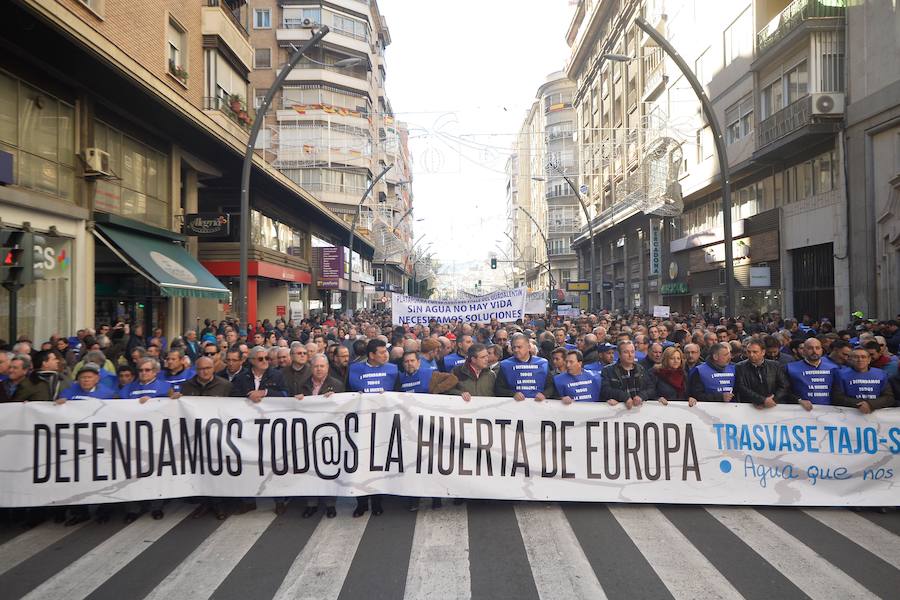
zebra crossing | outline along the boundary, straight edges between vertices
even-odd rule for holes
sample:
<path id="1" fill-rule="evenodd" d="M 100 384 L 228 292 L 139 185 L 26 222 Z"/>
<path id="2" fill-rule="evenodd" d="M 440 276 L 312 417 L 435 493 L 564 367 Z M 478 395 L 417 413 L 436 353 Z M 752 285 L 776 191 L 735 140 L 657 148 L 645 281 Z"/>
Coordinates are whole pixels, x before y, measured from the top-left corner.
<path id="1" fill-rule="evenodd" d="M 407 512 L 405 499 L 386 499 L 384 516 L 351 519 L 352 500 L 340 500 L 337 519 L 301 518 L 302 507 L 293 504 L 280 516 L 264 500 L 256 511 L 218 521 L 211 517 L 190 518 L 195 505 L 179 501 L 169 502 L 164 520 L 154 521 L 147 514 L 128 526 L 118 518 L 103 524 L 89 522 L 70 528 L 48 522 L 26 532 L 8 525 L 0 531 L 0 598 L 57 599 L 143 598 L 165 600 L 263 598 L 332 600 L 358 598 L 439 599 L 443 598 L 592 599 L 617 598 L 900 598 L 900 513 L 855 512 L 841 509 L 812 509 L 490 502 L 474 502 L 433 511 L 425 500 L 418 512 Z"/>

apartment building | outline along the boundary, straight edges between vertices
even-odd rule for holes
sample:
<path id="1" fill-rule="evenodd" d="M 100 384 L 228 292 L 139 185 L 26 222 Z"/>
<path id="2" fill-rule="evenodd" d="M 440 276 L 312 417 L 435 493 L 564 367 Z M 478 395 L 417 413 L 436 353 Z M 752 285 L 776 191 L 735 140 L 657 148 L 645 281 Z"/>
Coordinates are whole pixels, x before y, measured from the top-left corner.
<path id="1" fill-rule="evenodd" d="M 19 292 L 19 332 L 37 339 L 119 319 L 162 328 L 169 337 L 197 323 L 197 319 L 230 316 L 237 291 L 240 170 L 253 108 L 246 106 L 253 53 L 244 24 L 248 12 L 244 0 L 164 1 L 137 5 L 116 0 L 22 0 L 6 4 L 0 30 L 0 181 L 0 217 L 4 226 L 29 229 L 36 234 L 36 281 Z M 255 226 L 251 245 L 249 319 L 274 318 L 293 292 L 302 303 L 312 279 L 310 241 L 313 236 L 346 240 L 350 228 L 310 194 L 256 156 L 251 179 L 251 219 L 271 224 L 271 236 Z M 194 218 L 208 213 L 228 224 L 213 232 L 192 227 Z M 5 331 L 9 310 L 6 293 L 0 296 L 0 328 Z M 362 239 L 354 249 L 371 259 L 374 248 Z M 295 306 L 302 312 L 309 310 L 309 302 Z"/>
<path id="2" fill-rule="evenodd" d="M 575 139 L 575 116 L 572 106 L 573 83 L 560 71 L 547 76 L 545 83 L 538 88 L 535 100 L 526 115 L 507 165 L 507 235 L 510 241 L 510 256 L 516 254 L 517 280 L 534 291 L 558 290 L 556 301 L 572 300 L 564 292 L 567 282 L 576 278 L 578 265 L 572 241 L 579 231 L 582 221 L 578 199 L 565 177 L 574 183 L 577 178 L 577 155 Z"/>
<path id="3" fill-rule="evenodd" d="M 395 119 L 385 87 L 386 71 L 385 50 L 391 41 L 389 30 L 375 0 L 336 0 L 327 2 L 303 0 L 253 0 L 250 4 L 250 40 L 253 47 L 253 68 L 250 78 L 258 105 L 293 52 L 323 25 L 331 29 L 324 39 L 301 59 L 274 98 L 271 119 L 266 122 L 261 148 L 266 159 L 287 177 L 320 198 L 329 209 L 350 225 L 359 211 L 358 232 L 376 245 L 375 266 L 355 259 L 354 264 L 363 267 L 354 276 L 354 293 L 362 306 L 383 297 L 385 292 L 405 292 L 409 273 L 407 266 L 412 235 L 412 195 L 406 125 Z M 358 208 L 369 183 L 390 165 L 394 166 L 375 185 L 369 198 Z M 326 281 L 320 291 L 323 296 L 333 292 L 334 281 Z M 344 279 L 336 283 L 346 297 L 348 281 Z"/>
<path id="4" fill-rule="evenodd" d="M 848 289 L 849 273 L 843 131 L 846 83 L 845 44 L 847 11 L 843 2 L 759 0 L 721 3 L 708 0 L 579 2 L 566 36 L 572 51 L 566 72 L 576 83 L 575 104 L 582 140 L 582 183 L 588 186 L 597 238 L 597 263 L 602 265 L 599 302 L 605 307 L 626 310 L 664 304 L 678 311 L 719 312 L 726 303 L 721 179 L 711 131 L 700 109 L 699 100 L 673 61 L 634 22 L 640 16 L 667 39 L 697 75 L 722 127 L 731 177 L 734 271 L 734 313 L 781 311 L 788 315 L 826 317 L 844 324 L 852 311 Z M 585 266 L 588 239 L 584 229 L 576 242 Z M 669 211 L 665 205 L 678 206 L 683 202 L 683 211 Z"/>

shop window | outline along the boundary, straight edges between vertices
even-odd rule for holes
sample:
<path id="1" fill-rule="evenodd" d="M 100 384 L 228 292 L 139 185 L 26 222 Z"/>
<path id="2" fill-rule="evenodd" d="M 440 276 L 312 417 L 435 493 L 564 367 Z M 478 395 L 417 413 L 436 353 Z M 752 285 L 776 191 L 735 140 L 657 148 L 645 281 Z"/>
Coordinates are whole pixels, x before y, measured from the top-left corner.
<path id="1" fill-rule="evenodd" d="M 0 73 L 0 149 L 13 154 L 15 182 L 20 186 L 42 192 L 70 201 L 74 200 L 75 131 L 73 106 L 4 73 Z"/>
<path id="2" fill-rule="evenodd" d="M 95 121 L 95 146 L 104 150 L 110 155 L 110 169 L 117 179 L 102 179 L 97 181 L 95 192 L 95 210 L 117 214 L 163 228 L 169 228 L 168 156 L 130 137 L 100 121 Z"/>

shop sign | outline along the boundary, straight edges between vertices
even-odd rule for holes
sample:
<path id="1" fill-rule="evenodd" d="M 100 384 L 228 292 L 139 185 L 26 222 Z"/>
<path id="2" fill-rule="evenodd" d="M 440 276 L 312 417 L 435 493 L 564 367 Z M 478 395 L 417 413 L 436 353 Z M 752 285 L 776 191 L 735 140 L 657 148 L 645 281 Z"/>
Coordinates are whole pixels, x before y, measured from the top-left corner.
<path id="1" fill-rule="evenodd" d="M 328 246 L 320 248 L 320 275 L 323 280 L 339 280 L 344 274 L 344 258 L 343 247 Z"/>
<path id="2" fill-rule="evenodd" d="M 767 266 L 759 266 L 757 267 L 750 267 L 749 269 L 750 287 L 771 287 L 771 269 Z"/>
<path id="3" fill-rule="evenodd" d="M 276 316 L 282 317 L 286 315 L 286 306 L 284 305 L 276 305 Z"/>
<path id="4" fill-rule="evenodd" d="M 320 289 L 339 289 L 339 279 L 329 279 L 327 280 L 317 280 L 317 287 Z"/>
<path id="5" fill-rule="evenodd" d="M 570 292 L 590 292 L 590 281 L 568 281 L 566 284 L 566 290 Z"/>
<path id="6" fill-rule="evenodd" d="M 34 234 L 34 279 L 44 279 L 68 277 L 71 269 L 71 238 Z"/>
<path id="7" fill-rule="evenodd" d="M 675 282 L 673 283 L 669 283 L 662 285 L 660 290 L 663 295 L 689 294 L 689 289 L 687 284 L 682 282 Z"/>
<path id="8" fill-rule="evenodd" d="M 193 213 L 185 215 L 184 221 L 183 233 L 191 236 L 206 237 L 227 236 L 230 232 L 230 219 L 228 214 L 218 213 Z"/>
<path id="9" fill-rule="evenodd" d="M 661 233 L 659 228 L 656 223 L 651 223 L 650 232 L 650 237 L 649 241 L 650 249 L 649 259 L 650 263 L 649 268 L 649 276 L 660 276 L 661 254 Z"/>

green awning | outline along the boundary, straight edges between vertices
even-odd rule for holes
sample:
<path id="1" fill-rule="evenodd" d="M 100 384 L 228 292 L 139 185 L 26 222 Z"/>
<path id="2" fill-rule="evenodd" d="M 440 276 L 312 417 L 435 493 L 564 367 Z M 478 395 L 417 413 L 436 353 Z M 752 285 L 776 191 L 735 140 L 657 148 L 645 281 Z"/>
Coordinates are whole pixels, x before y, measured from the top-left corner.
<path id="1" fill-rule="evenodd" d="M 229 290 L 182 247 L 168 240 L 97 223 L 94 231 L 95 235 L 121 259 L 133 269 L 160 287 L 163 296 L 209 298 L 229 301 L 231 296 Z"/>

